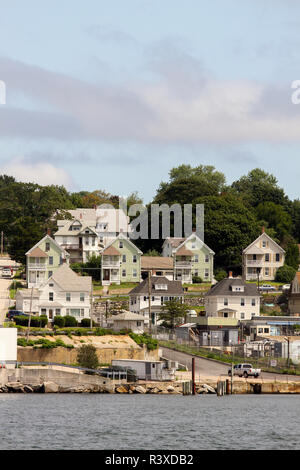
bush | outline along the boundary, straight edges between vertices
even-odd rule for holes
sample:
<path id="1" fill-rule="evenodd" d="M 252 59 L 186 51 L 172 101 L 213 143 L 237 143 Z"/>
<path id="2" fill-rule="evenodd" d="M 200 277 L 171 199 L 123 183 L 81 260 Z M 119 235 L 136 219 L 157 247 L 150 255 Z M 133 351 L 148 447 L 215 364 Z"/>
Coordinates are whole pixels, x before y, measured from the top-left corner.
<path id="1" fill-rule="evenodd" d="M 65 326 L 65 317 L 61 316 L 55 316 L 53 321 L 53 325 L 57 326 L 61 328 Z"/>
<path id="2" fill-rule="evenodd" d="M 65 319 L 65 323 L 64 326 L 69 327 L 75 327 L 77 326 L 77 322 L 76 318 L 72 316 L 67 315 L 63 318 Z"/>
<path id="3" fill-rule="evenodd" d="M 221 269 L 220 269 L 216 270 L 216 271 L 214 276 L 217 282 L 219 282 L 224 279 L 227 278 L 227 274 L 225 270 Z"/>
<path id="4" fill-rule="evenodd" d="M 93 345 L 89 344 L 87 345 L 83 345 L 79 348 L 78 352 L 77 357 L 78 364 L 82 367 L 93 369 L 96 369 L 99 365 L 98 357 L 96 352 L 96 348 Z"/>
<path id="5" fill-rule="evenodd" d="M 193 276 L 192 278 L 192 282 L 195 284 L 201 284 L 203 281 L 201 277 L 199 276 Z"/>
<path id="6" fill-rule="evenodd" d="M 276 282 L 289 283 L 291 283 L 293 280 L 297 271 L 293 267 L 286 265 L 284 265 L 277 270 L 276 275 L 276 279 L 275 277 Z"/>
<path id="7" fill-rule="evenodd" d="M 30 325 L 32 327 L 39 327 L 43 328 L 47 325 L 48 321 L 48 320 L 47 316 L 31 316 Z M 15 316 L 13 321 L 17 324 L 15 325 L 24 326 L 28 326 L 29 320 L 29 316 L 23 316 L 19 315 L 21 316 Z"/>
<path id="8" fill-rule="evenodd" d="M 86 328 L 90 327 L 91 323 L 91 320 L 87 318 L 83 318 L 81 321 L 80 326 Z M 95 326 L 95 322 L 93 320 L 92 322 L 92 326 Z"/>

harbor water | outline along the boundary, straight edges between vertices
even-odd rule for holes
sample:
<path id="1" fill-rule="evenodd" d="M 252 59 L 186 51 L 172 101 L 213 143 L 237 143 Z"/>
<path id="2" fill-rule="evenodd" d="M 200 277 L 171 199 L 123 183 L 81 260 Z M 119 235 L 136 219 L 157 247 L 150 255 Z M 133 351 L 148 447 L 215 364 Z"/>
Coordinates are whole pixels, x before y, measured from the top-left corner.
<path id="1" fill-rule="evenodd" d="M 66 394 L 0 394 L 0 425 L 1 431 L 0 449 L 75 449 L 150 450 L 168 449 L 172 450 L 219 449 L 300 449 L 300 422 L 299 417 L 300 395 L 242 395 L 219 397 L 212 395 L 184 396 L 150 395 Z"/>

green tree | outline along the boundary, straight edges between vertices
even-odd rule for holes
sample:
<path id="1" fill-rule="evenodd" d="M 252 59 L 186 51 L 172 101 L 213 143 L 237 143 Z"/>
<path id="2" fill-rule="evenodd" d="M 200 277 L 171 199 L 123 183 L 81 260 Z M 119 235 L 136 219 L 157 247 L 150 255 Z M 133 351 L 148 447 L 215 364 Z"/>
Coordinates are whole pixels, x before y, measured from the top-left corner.
<path id="1" fill-rule="evenodd" d="M 161 311 L 159 315 L 160 320 L 162 320 L 167 327 L 174 328 L 176 324 L 186 319 L 187 311 L 190 309 L 187 305 L 176 299 L 171 299 L 173 300 L 166 301 L 162 307 Z"/>
<path id="2" fill-rule="evenodd" d="M 273 228 L 276 232 L 279 239 L 282 240 L 284 236 L 290 233 L 292 225 L 292 219 L 290 215 L 286 212 L 283 206 L 276 204 L 272 202 L 262 202 L 257 206 L 256 211 L 258 220 L 264 221 L 263 223 L 267 222 L 268 227 Z"/>
<path id="3" fill-rule="evenodd" d="M 277 282 L 286 283 L 291 283 L 293 280 L 297 271 L 297 270 L 290 266 L 286 265 L 285 265 L 277 269 L 275 281 L 276 280 Z"/>
<path id="4" fill-rule="evenodd" d="M 89 344 L 85 344 L 80 347 L 78 351 L 77 357 L 77 361 L 80 366 L 83 367 L 91 369 L 97 369 L 99 366 L 99 362 L 96 349 L 93 345 Z"/>

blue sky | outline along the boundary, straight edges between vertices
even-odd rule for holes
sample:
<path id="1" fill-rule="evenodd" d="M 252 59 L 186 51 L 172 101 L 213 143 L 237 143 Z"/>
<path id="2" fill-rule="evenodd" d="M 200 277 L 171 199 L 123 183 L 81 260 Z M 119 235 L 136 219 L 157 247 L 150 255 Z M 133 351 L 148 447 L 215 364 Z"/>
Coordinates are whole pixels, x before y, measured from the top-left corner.
<path id="1" fill-rule="evenodd" d="M 229 183 L 256 167 L 272 172 L 291 198 L 298 198 L 300 121 L 300 106 L 291 103 L 291 82 L 300 78 L 300 37 L 299 32 L 300 4 L 292 0 L 213 0 L 209 2 L 198 0 L 124 0 L 72 2 L 68 0 L 25 0 L 0 1 L 0 79 L 6 83 L 6 105 L 0 105 L 0 172 L 15 175 L 18 180 L 33 180 L 42 184 L 64 184 L 71 190 L 104 189 L 114 194 L 125 195 L 137 190 L 146 202 L 150 201 L 161 181 L 167 181 L 170 168 L 183 163 L 194 165 L 209 164 L 224 172 Z"/>

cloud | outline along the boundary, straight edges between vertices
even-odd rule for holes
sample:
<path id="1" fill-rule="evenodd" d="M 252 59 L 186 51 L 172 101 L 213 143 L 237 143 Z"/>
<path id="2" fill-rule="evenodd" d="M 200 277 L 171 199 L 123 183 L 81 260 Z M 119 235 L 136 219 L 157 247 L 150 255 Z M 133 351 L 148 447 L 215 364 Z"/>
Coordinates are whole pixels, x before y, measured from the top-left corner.
<path id="1" fill-rule="evenodd" d="M 20 62 L 0 57 L 1 78 L 7 83 L 7 105 L 0 108 L 0 133 L 1 137 L 18 138 L 55 139 L 61 141 L 133 142 L 151 144 L 190 144 L 201 143 L 226 144 L 252 142 L 298 142 L 300 138 L 300 106 L 290 104 L 291 91 L 290 84 L 268 84 L 247 80 L 223 80 L 216 78 L 206 70 L 200 60 L 185 52 L 179 44 L 169 39 L 156 44 L 148 55 L 148 69 L 152 70 L 152 78 L 117 84 L 105 83 L 91 83 Z M 21 94 L 33 105 L 28 109 L 18 108 L 16 96 Z"/>
<path id="2" fill-rule="evenodd" d="M 75 186 L 71 176 L 63 169 L 46 162 L 30 163 L 23 157 L 16 157 L 11 160 L 3 164 L 0 168 L 1 174 L 12 176 L 18 181 L 36 183 L 40 185 L 62 185 L 69 189 L 74 189 Z"/>

